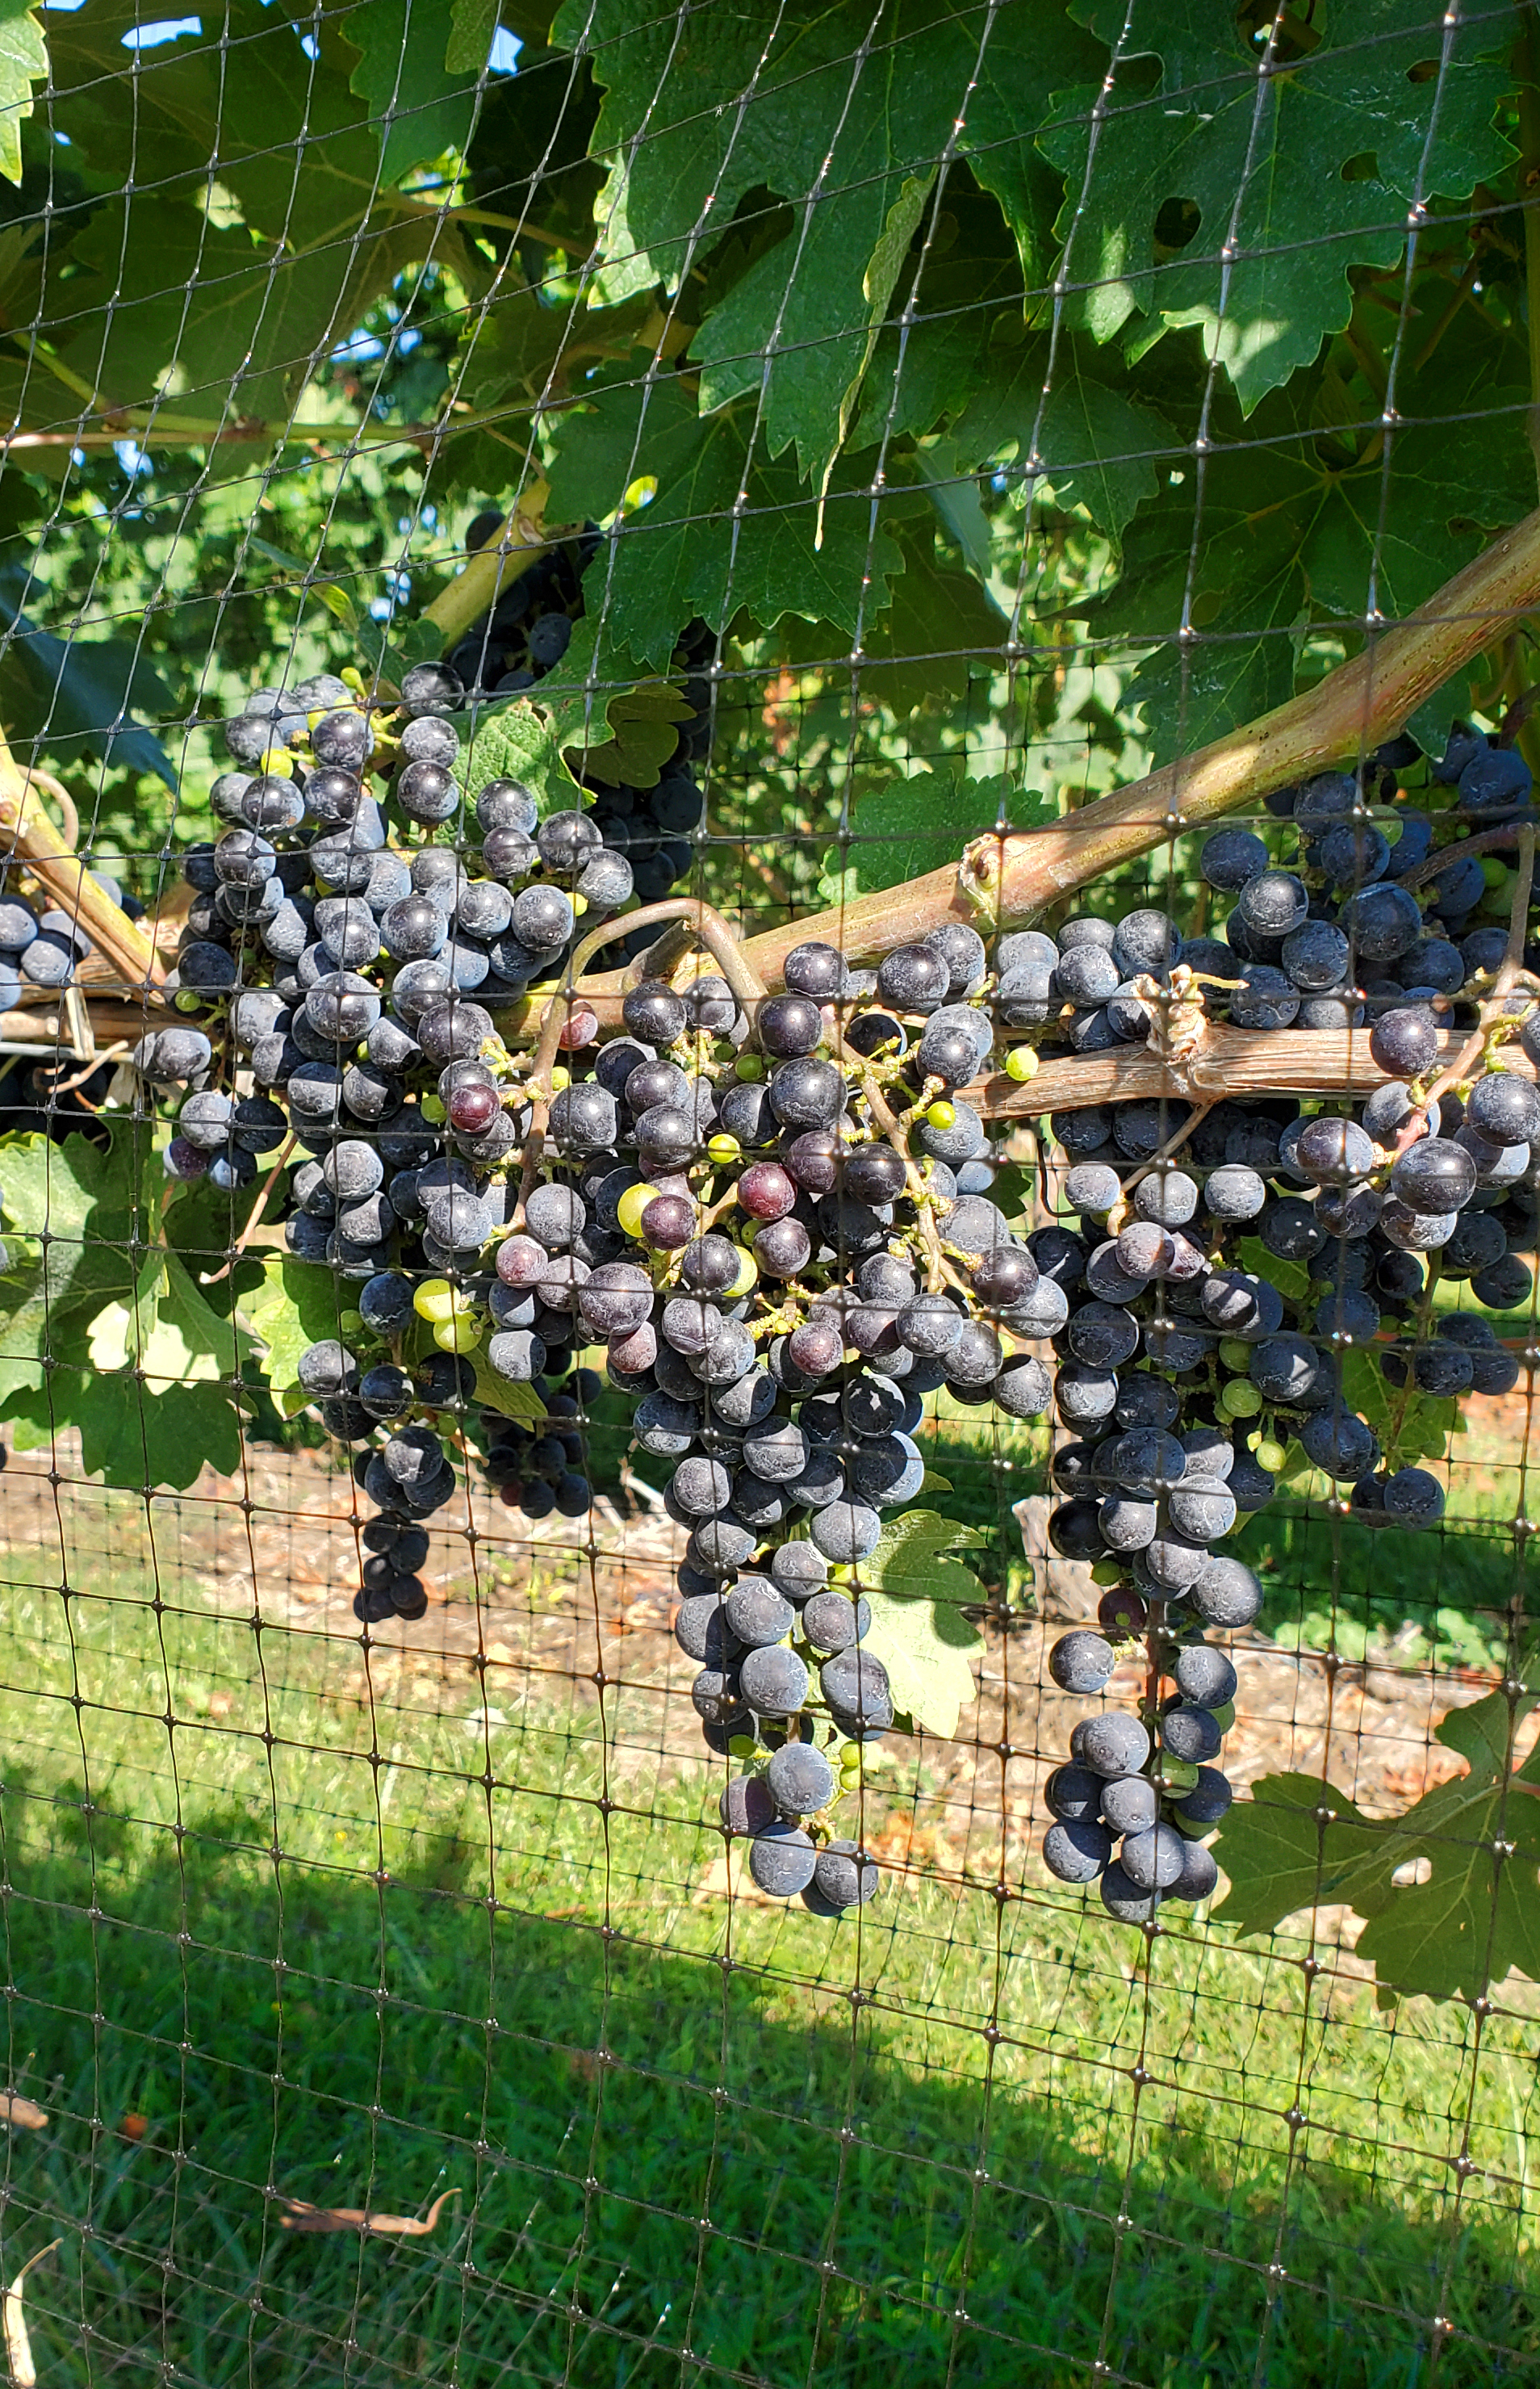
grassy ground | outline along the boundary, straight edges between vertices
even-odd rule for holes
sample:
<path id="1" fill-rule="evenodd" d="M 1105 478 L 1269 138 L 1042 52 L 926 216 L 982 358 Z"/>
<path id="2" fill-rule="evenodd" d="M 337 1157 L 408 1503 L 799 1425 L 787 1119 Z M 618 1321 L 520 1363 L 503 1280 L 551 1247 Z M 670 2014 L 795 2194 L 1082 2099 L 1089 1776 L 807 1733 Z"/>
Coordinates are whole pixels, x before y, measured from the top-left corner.
<path id="1" fill-rule="evenodd" d="M 1140 2383 L 1169 2389 L 1389 2389 L 1530 2380 L 1540 2353 L 1528 2138 L 1534 2127 L 1532 2033 L 1517 2019 L 1414 2006 L 1382 2013 L 1364 1986 L 1303 1971 L 1304 1943 L 1242 1948 L 1203 1923 L 1154 1945 L 1088 1919 L 1075 1896 L 897 1880 L 858 1929 L 694 1897 L 719 1845 L 699 1823 L 710 1786 L 664 1756 L 653 1710 L 579 1684 L 489 1711 L 474 1676 L 368 1678 L 356 1646 L 147 1605 L 143 1587 L 101 1576 L 65 1602 L 37 1581 L 8 1588 L 0 1663 L 6 2078 L 48 2107 L 50 2124 L 4 2143 L 3 2273 L 60 2237 L 26 2292 L 40 2381 L 216 2383 L 572 2383 L 587 2389 L 715 2380 L 821 2384 Z M 429 2238 L 286 2233 L 275 2195 L 418 2215 L 441 2189 L 458 2191 Z"/>

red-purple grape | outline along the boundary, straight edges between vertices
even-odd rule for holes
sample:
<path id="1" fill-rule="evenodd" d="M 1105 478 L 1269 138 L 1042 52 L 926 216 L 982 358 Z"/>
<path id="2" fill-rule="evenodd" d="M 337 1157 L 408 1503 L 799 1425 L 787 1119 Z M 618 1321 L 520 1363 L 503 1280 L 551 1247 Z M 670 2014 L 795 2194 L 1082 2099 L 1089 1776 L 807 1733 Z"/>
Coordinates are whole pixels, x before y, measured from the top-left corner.
<path id="1" fill-rule="evenodd" d="M 496 1273 L 504 1284 L 515 1287 L 527 1287 L 535 1284 L 549 1267 L 550 1254 L 533 1238 L 517 1233 L 503 1240 L 498 1246 L 495 1258 Z"/>
<path id="2" fill-rule="evenodd" d="M 686 1197 L 659 1194 L 643 1208 L 640 1224 L 643 1240 L 657 1250 L 678 1250 L 690 1243 L 695 1234 L 695 1207 Z"/>
<path id="3" fill-rule="evenodd" d="M 489 1129 L 501 1107 L 499 1097 L 494 1090 L 484 1085 L 473 1082 L 454 1088 L 450 1097 L 447 1108 L 449 1124 L 457 1133 L 474 1136 L 481 1135 Z"/>
<path id="4" fill-rule="evenodd" d="M 797 1188 L 785 1169 L 773 1160 L 752 1163 L 743 1173 L 737 1183 L 736 1199 L 741 1208 L 757 1221 L 771 1221 L 783 1217 L 792 1209 L 797 1198 Z"/>

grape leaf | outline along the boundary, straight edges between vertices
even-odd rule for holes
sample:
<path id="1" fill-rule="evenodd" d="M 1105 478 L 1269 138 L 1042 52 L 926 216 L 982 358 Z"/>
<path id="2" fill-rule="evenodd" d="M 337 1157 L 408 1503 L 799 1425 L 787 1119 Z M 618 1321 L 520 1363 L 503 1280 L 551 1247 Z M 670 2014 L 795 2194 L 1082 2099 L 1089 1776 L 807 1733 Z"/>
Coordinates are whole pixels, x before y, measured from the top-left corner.
<path id="1" fill-rule="evenodd" d="M 97 1312 L 88 1334 L 88 1348 L 93 1367 L 105 1372 L 136 1368 L 152 1391 L 160 1381 L 188 1383 L 237 1377 L 252 1339 L 232 1320 L 223 1317 L 210 1306 L 174 1253 L 161 1249 L 148 1253 L 139 1271 L 131 1305 L 113 1301 Z"/>
<path id="2" fill-rule="evenodd" d="M 0 0 L 0 174 L 13 184 L 20 184 L 22 172 L 20 125 L 32 112 L 32 85 L 48 74 L 48 56 L 42 30 L 29 0 Z"/>
<path id="3" fill-rule="evenodd" d="M 1216 1911 L 1243 1934 L 1273 1931 L 1285 1916 L 1319 1905 L 1352 1904 L 1355 1892 L 1365 1897 L 1375 1879 L 1377 1829 L 1340 1791 L 1303 1773 L 1259 1778 L 1251 1798 L 1230 1808 L 1213 1849 L 1228 1878 L 1229 1887 Z"/>
<path id="4" fill-rule="evenodd" d="M 468 140 L 476 114 L 477 77 L 486 62 L 486 51 L 467 69 L 448 64 L 442 0 L 363 0 L 347 11 L 344 37 L 361 55 L 350 80 L 352 92 L 366 102 L 380 134 L 379 178 L 384 186 L 393 185 L 415 166 L 432 162 L 446 151 L 462 150 Z M 460 57 L 462 27 L 452 27 L 451 48 Z"/>
<path id="5" fill-rule="evenodd" d="M 630 656 L 616 648 L 603 629 L 599 607 L 578 621 L 564 658 L 540 682 L 539 703 L 551 716 L 553 736 L 571 773 L 614 785 L 623 783 L 638 787 L 655 786 L 663 767 L 678 750 L 678 725 L 693 718 L 692 709 L 679 688 L 661 676 L 643 674 Z"/>
<path id="6" fill-rule="evenodd" d="M 268 1264 L 262 1287 L 243 1302 L 246 1324 L 265 1348 L 260 1364 L 281 1411 L 289 1417 L 304 1407 L 309 1399 L 298 1383 L 297 1365 L 300 1354 L 313 1342 L 338 1335 L 340 1313 L 346 1307 L 339 1284 L 329 1269 L 285 1258 Z"/>
<path id="7" fill-rule="evenodd" d="M 742 607 L 768 628 L 786 615 L 830 621 L 846 634 L 887 604 L 889 581 L 900 568 L 899 554 L 869 491 L 832 489 L 821 512 L 800 489 L 791 466 L 770 463 L 754 433 L 754 410 L 724 410 L 702 418 L 681 376 L 639 380 L 611 369 L 594 376 L 585 404 L 554 418 L 548 511 L 559 520 L 611 515 L 638 481 L 654 484 L 649 501 L 617 523 L 611 552 L 590 566 L 584 589 L 596 592 L 607 635 L 644 666 L 666 667 L 681 629 L 696 615 L 719 632 Z"/>
<path id="8" fill-rule="evenodd" d="M 541 1421 L 546 1415 L 544 1402 L 529 1385 L 513 1383 L 498 1375 L 489 1365 L 482 1351 L 478 1350 L 470 1355 L 475 1373 L 477 1399 L 482 1405 L 498 1411 L 502 1415 L 527 1424 Z"/>
<path id="9" fill-rule="evenodd" d="M 1118 55 L 1111 103 L 1092 85 L 1053 93 L 1054 124 L 1037 135 L 1042 150 L 1067 178 L 1060 276 L 1069 286 L 1068 316 L 1106 342 L 1141 312 L 1164 327 L 1199 326 L 1207 354 L 1222 364 L 1246 412 L 1317 353 L 1324 337 L 1348 324 L 1354 268 L 1394 265 L 1403 252 L 1407 211 L 1435 193 L 1456 198 L 1505 169 L 1512 151 L 1492 120 L 1510 79 L 1500 56 L 1511 33 L 1480 21 L 1442 29 L 1430 22 L 1424 0 L 1367 0 L 1283 71 L 1262 72 L 1246 15 L 1216 15 L 1201 0 L 1084 0 L 1072 12 Z M 1178 226 L 1169 217 L 1183 202 L 1198 215 Z"/>
<path id="10" fill-rule="evenodd" d="M 1289 1303 L 1297 1304 L 1304 1302 L 1309 1295 L 1311 1284 L 1308 1271 L 1303 1264 L 1288 1260 L 1275 1254 L 1256 1236 L 1240 1239 L 1237 1248 L 1237 1259 L 1241 1270 L 1270 1284 Z"/>
<path id="11" fill-rule="evenodd" d="M 451 30 L 444 65 L 450 72 L 477 74 L 487 66 L 498 21 L 498 0 L 451 0 Z"/>
<path id="12" fill-rule="evenodd" d="M 1058 816 L 1053 800 L 1018 788 L 1005 774 L 969 780 L 949 768 L 890 783 L 885 788 L 864 797 L 856 810 L 846 845 L 828 851 L 819 890 L 821 901 L 834 906 L 857 895 L 897 885 L 956 861 L 965 842 L 1002 824 L 1021 829 Z"/>
<path id="13" fill-rule="evenodd" d="M 1231 1885 L 1216 1913 L 1245 1932 L 1270 1932 L 1288 1915 L 1321 1904 L 1346 1904 L 1367 1921 L 1355 1953 L 1375 1966 L 1381 1984 L 1397 1991 L 1442 1999 L 1478 1996 L 1514 1968 L 1540 1981 L 1540 1746 L 1516 1769 L 1511 1765 L 1510 1734 L 1540 1700 L 1528 1682 L 1517 1701 L 1502 1691 L 1444 1718 L 1435 1738 L 1466 1763 L 1461 1777 L 1436 1786 L 1397 1820 L 1369 1820 L 1335 1788 L 1299 1774 L 1262 1778 L 1251 1800 L 1229 1810 L 1215 1850 Z M 1428 1880 L 1396 1884 L 1393 1877 L 1417 1860 L 1427 1863 Z"/>
<path id="14" fill-rule="evenodd" d="M 536 798 L 541 812 L 579 806 L 583 793 L 563 761 L 550 725 L 538 705 L 520 696 L 502 704 L 480 706 L 461 718 L 465 739 L 453 769 L 468 798 L 473 798 L 492 780 L 507 777 L 523 783 Z"/>
<path id="15" fill-rule="evenodd" d="M 1088 372 L 1077 343 L 1063 339 L 1050 371 L 1048 343 L 1035 339 L 1015 351 L 1008 364 L 996 364 L 950 428 L 955 448 L 975 466 L 1009 456 L 1034 479 L 1047 483 L 1060 507 L 1083 505 L 1094 522 L 1117 539 L 1139 507 L 1155 496 L 1159 484 L 1157 466 L 1179 445 L 1175 431 L 1159 415 Z"/>
<path id="16" fill-rule="evenodd" d="M 0 1282 L 0 1401 L 45 1388 L 49 1374 L 45 1362 L 85 1361 L 85 1338 L 91 1320 L 106 1302 L 133 1299 L 136 1272 L 127 1246 L 134 1233 L 143 1233 L 147 1215 L 138 1201 L 145 1156 L 126 1126 L 105 1147 L 81 1134 L 57 1143 L 37 1134 L 0 1140 L 0 1171 L 9 1264 Z"/>
<path id="17" fill-rule="evenodd" d="M 774 457 L 795 441 L 802 472 L 821 486 L 847 427 L 878 328 L 895 297 L 936 166 L 952 147 L 962 152 L 1004 211 L 1035 280 L 1055 191 L 1028 146 L 1052 83 L 1087 71 L 1096 50 L 1061 11 L 993 11 L 982 25 L 959 8 L 910 0 L 890 10 L 880 41 L 864 40 L 841 8 L 790 17 L 768 0 L 696 12 L 682 41 L 672 20 L 637 0 L 568 0 L 552 29 L 554 43 L 589 52 L 605 93 L 594 148 L 626 158 L 626 233 L 676 285 L 694 264 L 704 224 L 726 224 L 745 196 L 765 187 L 791 203 L 791 229 L 752 261 L 707 313 L 692 347 L 708 409 L 746 398 L 763 409 L 764 436 Z"/>
<path id="18" fill-rule="evenodd" d="M 881 1660 L 890 1679 L 895 1710 L 919 1728 L 947 1739 L 955 1734 L 961 1706 L 975 1698 L 974 1662 L 985 1644 L 982 1632 L 962 1615 L 962 1605 L 977 1603 L 982 1594 L 978 1579 L 948 1554 L 986 1540 L 977 1530 L 926 1511 L 912 1511 L 886 1522 L 875 1552 L 859 1569 L 861 1591 L 871 1608 L 872 1625 L 861 1647 Z"/>

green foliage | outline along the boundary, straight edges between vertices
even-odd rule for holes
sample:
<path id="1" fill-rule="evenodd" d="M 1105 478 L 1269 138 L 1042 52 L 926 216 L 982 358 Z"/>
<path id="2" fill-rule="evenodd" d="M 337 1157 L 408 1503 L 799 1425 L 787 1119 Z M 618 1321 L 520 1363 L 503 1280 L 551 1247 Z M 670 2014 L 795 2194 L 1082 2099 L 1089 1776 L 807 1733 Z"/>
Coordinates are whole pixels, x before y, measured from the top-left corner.
<path id="1" fill-rule="evenodd" d="M 955 1735 L 961 1707 L 974 1698 L 974 1665 L 984 1647 L 984 1636 L 963 1613 L 966 1605 L 979 1603 L 979 1580 L 949 1554 L 985 1540 L 978 1530 L 929 1512 L 910 1510 L 885 1522 L 875 1552 L 860 1566 L 861 1588 L 872 1611 L 872 1625 L 862 1647 L 882 1661 L 890 1678 L 895 1710 L 914 1727 L 946 1739 Z"/>
<path id="2" fill-rule="evenodd" d="M 1343 331 L 1351 317 L 1353 268 L 1394 266 L 1402 252 L 1407 208 L 1432 194 L 1459 198 L 1509 164 L 1512 153 L 1492 120 L 1510 80 L 1504 60 L 1512 31 L 1483 21 L 1465 26 L 1446 47 L 1419 0 L 1374 0 L 1334 21 L 1326 39 L 1282 31 L 1274 60 L 1289 71 L 1257 75 L 1262 42 L 1244 15 L 1180 0 L 1138 0 L 1131 12 L 1105 0 L 1077 0 L 1071 13 L 1119 54 L 1119 96 L 1100 126 L 1093 171 L 1086 172 L 1094 89 L 1055 92 L 1052 126 L 1040 136 L 1043 150 L 1064 173 L 1071 205 L 1061 219 L 1066 267 L 1080 287 L 1070 302 L 1071 316 L 1106 343 L 1139 318 L 1132 344 L 1145 348 L 1168 330 L 1196 326 L 1207 354 L 1221 364 L 1245 413 L 1317 357 L 1325 335 Z"/>
<path id="3" fill-rule="evenodd" d="M 1025 828 L 1056 814 L 1056 809 L 1014 789 L 1005 776 L 962 780 L 951 770 L 889 784 L 860 804 L 845 842 L 826 855 L 819 894 L 831 906 L 868 892 L 896 886 L 955 862 L 965 841 L 998 829 Z"/>
<path id="4" fill-rule="evenodd" d="M 1333 1786 L 1300 1774 L 1263 1777 L 1250 1801 L 1230 1810 L 1215 1848 L 1231 1886 L 1216 1913 L 1244 1932 L 1273 1931 L 1285 1916 L 1320 1905 L 1346 1904 L 1368 1922 L 1355 1948 L 1387 1990 L 1441 1998 L 1482 1996 L 1515 1968 L 1540 1979 L 1540 1849 L 1530 1803 L 1540 1795 L 1540 1751 L 1513 1766 L 1513 1735 L 1540 1696 L 1528 1689 L 1511 1698 L 1506 1689 L 1445 1717 L 1435 1738 L 1465 1762 L 1462 1775 L 1428 1792 L 1398 1820 L 1371 1820 Z"/>
<path id="5" fill-rule="evenodd" d="M 337 1335 L 340 1309 L 337 1282 L 326 1268 L 285 1258 L 267 1266 L 261 1286 L 244 1305 L 250 1329 L 264 1348 L 263 1372 L 282 1412 L 288 1415 L 302 1407 L 307 1399 L 298 1382 L 297 1363 L 302 1352 L 314 1342 Z"/>
<path id="6" fill-rule="evenodd" d="M 23 120 L 33 113 L 32 87 L 47 75 L 48 59 L 42 28 L 29 0 L 4 0 L 0 7 L 0 173 L 13 185 L 21 182 L 22 167 L 20 126 Z"/>

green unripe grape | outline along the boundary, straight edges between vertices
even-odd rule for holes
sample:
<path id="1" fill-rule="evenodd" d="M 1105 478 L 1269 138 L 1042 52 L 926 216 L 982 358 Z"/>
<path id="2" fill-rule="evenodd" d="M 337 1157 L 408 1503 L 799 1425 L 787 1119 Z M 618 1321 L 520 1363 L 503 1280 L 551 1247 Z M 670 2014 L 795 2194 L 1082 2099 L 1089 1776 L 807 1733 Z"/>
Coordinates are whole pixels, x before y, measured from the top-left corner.
<path id="1" fill-rule="evenodd" d="M 481 1328 L 476 1319 L 462 1312 L 436 1323 L 433 1330 L 434 1342 L 440 1350 L 457 1354 L 473 1350 L 481 1341 Z"/>
<path id="2" fill-rule="evenodd" d="M 1124 1570 L 1121 1565 L 1114 1560 L 1104 1560 L 1092 1564 L 1091 1574 L 1093 1582 L 1103 1587 L 1113 1587 L 1123 1581 Z"/>
<path id="3" fill-rule="evenodd" d="M 642 1214 L 649 1203 L 656 1197 L 658 1190 L 648 1182 L 629 1188 L 617 1205 L 617 1221 L 623 1233 L 633 1240 L 640 1235 Z"/>
<path id="4" fill-rule="evenodd" d="M 1255 1386 L 1244 1379 L 1232 1379 L 1224 1386 L 1218 1398 L 1217 1407 L 1226 1415 L 1233 1419 L 1257 1415 L 1263 1408 L 1263 1398 Z"/>
<path id="5" fill-rule="evenodd" d="M 1016 1083 L 1027 1083 L 1037 1075 L 1039 1066 L 1038 1057 L 1035 1049 L 1028 1045 L 1021 1044 L 1011 1049 L 1005 1064 L 1006 1075 Z"/>
<path id="6" fill-rule="evenodd" d="M 742 1148 L 738 1140 L 730 1133 L 719 1132 L 709 1139 L 706 1149 L 707 1155 L 713 1163 L 720 1167 L 728 1167 L 741 1157 Z"/>
<path id="7" fill-rule="evenodd" d="M 739 1055 L 734 1064 L 734 1075 L 741 1081 L 752 1083 L 760 1080 L 764 1074 L 764 1065 L 759 1056 L 751 1054 Z"/>
<path id="8" fill-rule="evenodd" d="M 1166 1753 L 1162 1753 L 1158 1780 L 1163 1789 L 1177 1795 L 1190 1790 L 1197 1783 L 1200 1770 L 1196 1764 L 1178 1759 Z"/>
<path id="9" fill-rule="evenodd" d="M 729 1747 L 731 1756 L 742 1759 L 746 1759 L 754 1755 L 757 1745 L 754 1737 L 739 1735 L 731 1738 Z"/>
<path id="10" fill-rule="evenodd" d="M 362 1332 L 366 1332 L 361 1312 L 356 1308 L 341 1311 L 338 1321 L 338 1332 L 343 1337 L 350 1338 Z"/>
<path id="11" fill-rule="evenodd" d="M 189 990 L 179 990 L 174 998 L 174 1008 L 183 1013 L 189 1014 L 199 1010 L 202 1001 L 200 997 Z"/>
<path id="12" fill-rule="evenodd" d="M 419 1108 L 423 1118 L 435 1125 L 441 1125 L 447 1117 L 445 1105 L 439 1097 L 433 1094 L 424 1094 L 420 1099 Z"/>
<path id="13" fill-rule="evenodd" d="M 1228 1337 L 1221 1340 L 1218 1347 L 1218 1356 L 1222 1365 L 1237 1375 L 1244 1376 L 1249 1374 L 1253 1348 L 1240 1339 Z"/>
<path id="14" fill-rule="evenodd" d="M 1235 1706 L 1233 1701 L 1228 1701 L 1212 1709 L 1212 1713 L 1222 1732 L 1227 1732 L 1232 1728 L 1235 1721 Z"/>
<path id="15" fill-rule="evenodd" d="M 1511 878 L 1509 867 L 1497 857 L 1490 855 L 1480 858 L 1480 865 L 1488 891 L 1495 891 L 1505 888 Z"/>
<path id="16" fill-rule="evenodd" d="M 1287 1447 L 1273 1437 L 1264 1437 L 1255 1448 L 1254 1456 L 1259 1465 L 1270 1474 L 1277 1475 L 1285 1465 L 1287 1459 Z"/>
<path id="17" fill-rule="evenodd" d="M 425 1280 L 416 1289 L 414 1296 L 414 1308 L 419 1317 L 435 1325 L 450 1319 L 454 1315 L 457 1298 L 455 1290 L 445 1278 Z"/>
<path id="18" fill-rule="evenodd" d="M 752 1253 L 745 1248 L 741 1253 L 737 1275 L 728 1290 L 728 1299 L 737 1299 L 749 1293 L 758 1282 L 758 1269 Z"/>
<path id="19" fill-rule="evenodd" d="M 935 1131 L 942 1132 L 948 1131 L 956 1125 L 956 1109 L 953 1104 L 946 1100 L 938 1100 L 930 1105 L 925 1114 L 927 1124 Z"/>

